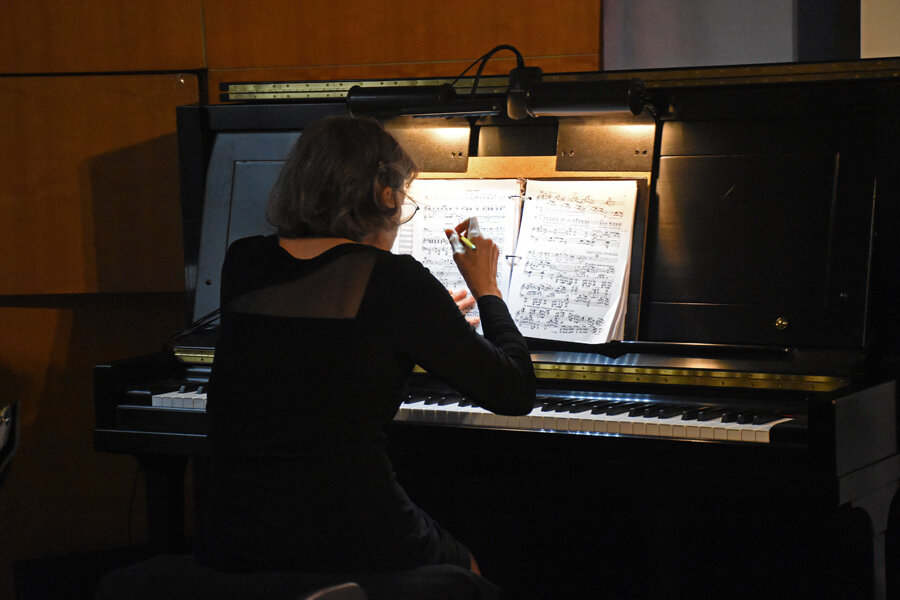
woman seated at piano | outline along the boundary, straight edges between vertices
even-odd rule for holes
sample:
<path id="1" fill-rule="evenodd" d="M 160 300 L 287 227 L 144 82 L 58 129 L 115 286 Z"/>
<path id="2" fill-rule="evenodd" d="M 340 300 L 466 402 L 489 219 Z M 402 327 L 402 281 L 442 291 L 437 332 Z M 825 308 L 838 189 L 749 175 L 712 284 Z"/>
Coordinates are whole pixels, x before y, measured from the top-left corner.
<path id="1" fill-rule="evenodd" d="M 404 397 L 404 387 L 414 364 L 441 379 L 485 409 L 506 415 L 526 415 L 534 405 L 534 380 L 529 350 L 512 320 L 496 283 L 498 247 L 480 233 L 474 217 L 446 231 L 450 251 L 479 308 L 484 335 L 477 333 L 440 282 L 412 257 L 390 253 L 399 225 L 413 218 L 416 207 L 405 191 L 417 173 L 416 166 L 400 145 L 373 120 L 335 116 L 318 122 L 305 131 L 291 151 L 270 196 L 266 216 L 278 234 L 239 239 L 228 250 L 222 272 L 220 337 L 208 389 L 209 439 L 213 454 L 210 476 L 210 507 L 197 554 L 204 563 L 224 571 L 391 572 L 442 563 L 478 570 L 468 549 L 412 502 L 397 482 L 384 447 L 388 428 Z M 475 248 L 460 242 L 464 233 Z"/>

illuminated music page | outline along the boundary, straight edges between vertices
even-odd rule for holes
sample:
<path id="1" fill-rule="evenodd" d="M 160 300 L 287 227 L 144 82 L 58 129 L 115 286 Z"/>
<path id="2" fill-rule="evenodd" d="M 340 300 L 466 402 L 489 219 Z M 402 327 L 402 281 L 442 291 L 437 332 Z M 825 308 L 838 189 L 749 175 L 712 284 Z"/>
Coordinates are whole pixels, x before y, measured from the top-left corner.
<path id="1" fill-rule="evenodd" d="M 529 180 L 522 211 L 521 223 L 507 300 L 512 316 L 523 334 L 528 337 L 593 344 L 622 339 L 623 333 L 637 185 L 635 181 L 551 181 Z"/>
<path id="2" fill-rule="evenodd" d="M 449 289 L 457 290 L 467 288 L 453 260 L 450 246 L 445 234 L 445 229 L 452 228 L 469 217 L 476 216 L 483 236 L 492 239 L 500 249 L 501 256 L 512 253 L 521 212 L 520 184 L 516 179 L 496 180 L 451 179 L 447 180 L 418 179 L 413 182 L 407 192 L 420 208 L 411 221 L 401 226 L 393 251 L 410 254 L 430 270 L 433 275 Z M 498 263 L 498 284 L 505 297 L 509 277 L 509 263 L 501 259 Z"/>

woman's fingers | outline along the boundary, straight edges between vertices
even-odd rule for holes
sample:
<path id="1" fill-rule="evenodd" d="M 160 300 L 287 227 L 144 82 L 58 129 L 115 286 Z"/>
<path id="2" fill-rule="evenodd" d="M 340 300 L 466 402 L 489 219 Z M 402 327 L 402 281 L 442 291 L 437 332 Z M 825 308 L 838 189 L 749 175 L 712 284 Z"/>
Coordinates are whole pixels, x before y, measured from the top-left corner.
<path id="1" fill-rule="evenodd" d="M 464 314 L 473 308 L 476 303 L 475 298 L 469 294 L 467 289 L 464 288 L 459 290 L 448 290 L 450 293 L 452 298 L 461 312 Z"/>
<path id="2" fill-rule="evenodd" d="M 447 229 L 445 232 L 447 236 L 454 254 L 464 254 L 466 249 L 465 245 L 463 243 L 460 239 L 460 236 L 458 232 L 450 229 Z"/>

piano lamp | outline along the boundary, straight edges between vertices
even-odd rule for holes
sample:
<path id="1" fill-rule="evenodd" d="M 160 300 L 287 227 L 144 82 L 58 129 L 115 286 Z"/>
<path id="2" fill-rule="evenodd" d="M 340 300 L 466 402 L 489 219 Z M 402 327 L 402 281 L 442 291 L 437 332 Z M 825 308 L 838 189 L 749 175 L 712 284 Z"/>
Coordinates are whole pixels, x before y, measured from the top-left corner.
<path id="1" fill-rule="evenodd" d="M 358 116 L 364 115 L 385 118 L 404 116 L 417 117 L 445 117 L 492 116 L 499 115 L 503 111 L 502 101 L 494 97 L 459 97 L 450 83 L 441 85 L 397 86 L 387 88 L 354 86 L 349 91 L 347 97 L 347 107 L 351 115 Z"/>
<path id="2" fill-rule="evenodd" d="M 496 47 L 467 67 L 463 74 L 476 63 L 481 62 L 472 84 L 471 93 L 464 95 L 457 94 L 454 85 L 461 75 L 451 84 L 379 87 L 352 86 L 347 95 L 347 106 L 350 114 L 388 118 L 404 116 L 413 117 L 472 117 L 506 115 L 512 119 L 519 120 L 531 117 L 556 117 L 589 116 L 612 113 L 630 113 L 638 116 L 649 103 L 649 98 L 641 81 L 636 79 L 596 81 L 543 81 L 543 71 L 537 67 L 526 67 L 520 53 L 513 46 L 503 45 Z M 517 66 L 509 72 L 507 92 L 475 94 L 486 60 L 497 51 L 508 48 L 516 54 Z"/>

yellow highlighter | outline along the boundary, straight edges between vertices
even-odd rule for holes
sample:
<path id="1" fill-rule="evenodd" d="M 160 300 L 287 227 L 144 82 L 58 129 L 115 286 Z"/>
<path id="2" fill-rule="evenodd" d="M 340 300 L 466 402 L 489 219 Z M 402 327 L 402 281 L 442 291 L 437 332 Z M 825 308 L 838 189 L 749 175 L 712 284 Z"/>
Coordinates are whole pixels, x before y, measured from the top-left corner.
<path id="1" fill-rule="evenodd" d="M 459 236 L 459 237 L 461 241 L 471 249 L 476 251 L 476 246 L 466 237 L 462 235 Z"/>

